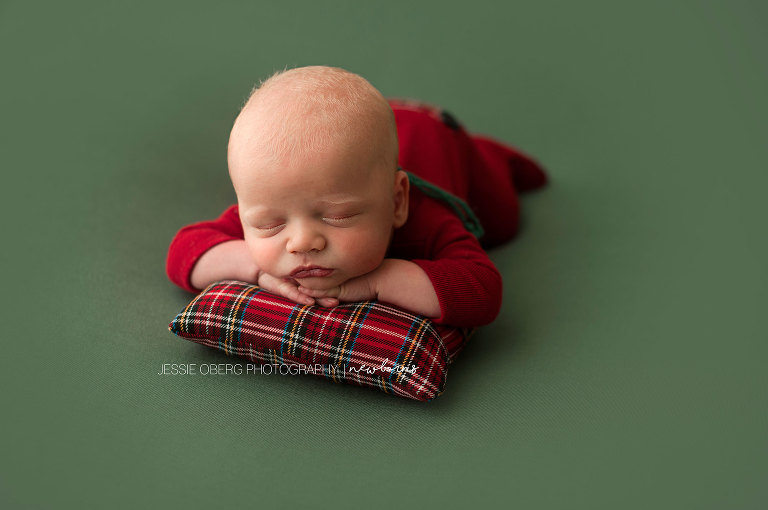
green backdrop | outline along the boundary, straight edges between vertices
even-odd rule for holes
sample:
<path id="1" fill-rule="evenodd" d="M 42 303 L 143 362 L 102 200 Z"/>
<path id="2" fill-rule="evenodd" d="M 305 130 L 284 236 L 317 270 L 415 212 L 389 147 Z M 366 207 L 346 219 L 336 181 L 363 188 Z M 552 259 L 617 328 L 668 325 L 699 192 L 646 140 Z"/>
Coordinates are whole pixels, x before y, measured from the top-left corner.
<path id="1" fill-rule="evenodd" d="M 473 507 L 504 503 L 515 508 L 764 508 L 768 501 L 766 334 L 760 333 L 766 310 L 766 208 L 768 117 L 768 9 L 763 1 L 719 1 L 314 2 L 88 1 L 0 2 L 0 136 L 2 248 L 0 505 L 4 508 L 169 507 L 205 508 L 226 505 L 303 508 Z M 278 68 L 310 64 L 338 65 L 364 75 L 386 95 L 421 98 L 448 107 L 472 131 L 493 135 L 535 155 L 550 171 L 552 186 L 524 198 L 524 230 L 514 243 L 491 252 L 506 281 L 503 310 L 497 322 L 480 330 L 450 370 L 445 394 L 427 405 L 307 376 L 159 376 L 162 363 L 216 363 L 236 360 L 171 335 L 166 326 L 191 296 L 166 281 L 163 263 L 170 238 L 185 223 L 215 217 L 234 199 L 226 173 L 226 147 L 230 125 L 252 85 Z"/>

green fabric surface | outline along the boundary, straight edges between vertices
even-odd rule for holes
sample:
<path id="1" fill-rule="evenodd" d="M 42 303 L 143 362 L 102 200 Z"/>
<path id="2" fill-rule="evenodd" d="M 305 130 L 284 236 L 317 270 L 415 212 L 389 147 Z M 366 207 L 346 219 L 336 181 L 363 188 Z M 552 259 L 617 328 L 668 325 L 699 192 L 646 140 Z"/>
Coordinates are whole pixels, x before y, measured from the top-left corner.
<path id="1" fill-rule="evenodd" d="M 766 334 L 760 333 L 766 306 L 766 186 L 768 182 L 767 7 L 758 1 L 309 2 L 86 1 L 0 2 L 0 164 L 2 168 L 2 319 L 0 502 L 2 508 L 184 507 L 343 508 L 457 508 L 504 504 L 516 508 L 763 508 L 768 500 Z M 523 199 L 523 230 L 516 242 L 491 252 L 506 281 L 503 311 L 495 323 L 478 331 L 449 371 L 445 394 L 427 405 L 306 376 L 229 375 L 157 376 L 162 363 L 235 363 L 236 359 L 175 337 L 165 328 L 191 296 L 171 286 L 164 274 L 165 251 L 175 231 L 186 223 L 214 217 L 235 199 L 227 179 L 226 149 L 230 125 L 253 84 L 281 67 L 312 64 L 338 65 L 362 74 L 386 95 L 418 98 L 444 106 L 470 129 L 510 142 L 539 159 L 551 173 L 552 185 Z"/>

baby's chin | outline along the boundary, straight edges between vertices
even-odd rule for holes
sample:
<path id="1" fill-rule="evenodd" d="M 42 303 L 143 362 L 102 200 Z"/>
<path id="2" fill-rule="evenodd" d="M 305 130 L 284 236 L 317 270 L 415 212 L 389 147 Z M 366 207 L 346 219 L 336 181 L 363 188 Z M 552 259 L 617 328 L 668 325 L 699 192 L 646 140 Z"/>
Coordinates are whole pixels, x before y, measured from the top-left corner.
<path id="1" fill-rule="evenodd" d="M 344 283 L 348 279 L 344 278 L 335 278 L 331 277 L 318 277 L 296 278 L 295 279 L 300 285 L 308 289 L 322 291 L 334 288 Z"/>

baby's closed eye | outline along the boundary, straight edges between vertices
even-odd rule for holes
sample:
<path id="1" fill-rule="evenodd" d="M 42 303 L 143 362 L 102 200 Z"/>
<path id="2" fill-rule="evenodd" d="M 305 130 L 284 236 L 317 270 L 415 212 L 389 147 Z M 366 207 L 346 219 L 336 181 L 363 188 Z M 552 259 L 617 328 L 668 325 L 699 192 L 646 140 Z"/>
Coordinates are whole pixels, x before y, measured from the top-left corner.
<path id="1" fill-rule="evenodd" d="M 360 216 L 360 213 L 352 213 L 354 214 L 334 215 L 323 216 L 322 220 L 330 224 L 339 225 L 344 225 L 353 222 L 356 218 Z"/>
<path id="2" fill-rule="evenodd" d="M 254 227 L 261 232 L 268 233 L 277 232 L 285 226 L 285 223 L 267 223 L 269 224 L 257 225 Z"/>

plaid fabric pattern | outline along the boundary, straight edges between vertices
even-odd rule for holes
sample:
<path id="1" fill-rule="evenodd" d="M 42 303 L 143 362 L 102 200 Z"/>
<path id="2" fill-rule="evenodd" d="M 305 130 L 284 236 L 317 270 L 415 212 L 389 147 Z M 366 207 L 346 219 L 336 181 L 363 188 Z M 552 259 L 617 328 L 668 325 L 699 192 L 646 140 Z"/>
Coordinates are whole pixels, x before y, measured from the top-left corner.
<path id="1" fill-rule="evenodd" d="M 184 308 L 169 325 L 169 330 L 182 337 L 245 359 L 255 364 L 275 364 L 322 367 L 322 370 L 310 372 L 338 382 L 372 387 L 391 394 L 423 401 L 432 400 L 443 392 L 448 366 L 462 348 L 471 331 L 432 324 L 430 320 L 384 303 L 373 301 L 344 304 L 334 308 L 302 305 L 270 293 L 257 286 L 237 281 L 221 281 L 208 286 Z"/>

